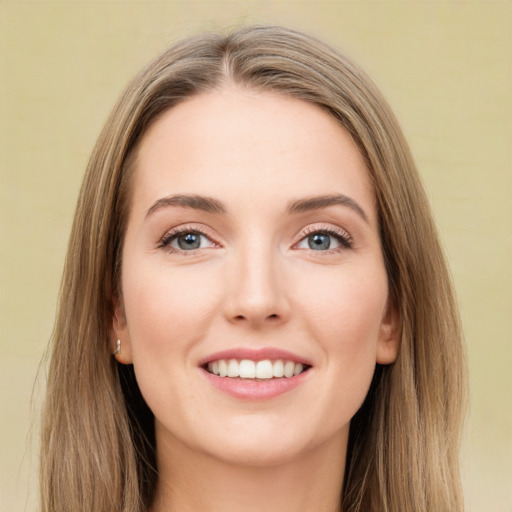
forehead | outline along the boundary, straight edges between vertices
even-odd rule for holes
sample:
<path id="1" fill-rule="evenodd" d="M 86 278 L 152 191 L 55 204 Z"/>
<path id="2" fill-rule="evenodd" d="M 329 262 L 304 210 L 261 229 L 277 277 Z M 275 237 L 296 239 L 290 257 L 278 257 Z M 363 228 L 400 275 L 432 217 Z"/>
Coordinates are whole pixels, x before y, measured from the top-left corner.
<path id="1" fill-rule="evenodd" d="M 332 193 L 350 194 L 358 202 L 366 203 L 371 218 L 373 207 L 373 192 L 367 170 L 357 147 L 348 134 L 328 113 L 317 106 L 301 100 L 270 92 L 261 92 L 229 86 L 220 90 L 194 96 L 167 111 L 149 128 L 139 145 L 135 158 L 133 201 L 147 207 L 159 197 L 179 193 L 194 193 L 209 196 L 227 197 L 241 206 L 264 200 L 279 205 L 289 198 Z"/>

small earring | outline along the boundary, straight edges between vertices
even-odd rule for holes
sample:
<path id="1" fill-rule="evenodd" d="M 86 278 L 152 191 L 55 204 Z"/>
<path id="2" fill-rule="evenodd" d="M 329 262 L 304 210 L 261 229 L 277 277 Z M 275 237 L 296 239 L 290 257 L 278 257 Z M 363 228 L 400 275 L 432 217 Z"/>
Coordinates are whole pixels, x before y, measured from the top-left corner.
<path id="1" fill-rule="evenodd" d="M 116 350 L 111 354 L 115 356 L 120 353 L 121 353 L 121 341 L 119 338 L 117 341 L 117 345 Z"/>

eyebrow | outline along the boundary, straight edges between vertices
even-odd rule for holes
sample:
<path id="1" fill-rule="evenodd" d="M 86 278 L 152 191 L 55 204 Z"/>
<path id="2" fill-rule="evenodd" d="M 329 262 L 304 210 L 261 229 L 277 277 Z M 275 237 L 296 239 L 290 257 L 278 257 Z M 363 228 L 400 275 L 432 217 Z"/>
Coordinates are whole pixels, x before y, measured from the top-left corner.
<path id="1" fill-rule="evenodd" d="M 221 201 L 210 197 L 191 194 L 177 194 L 158 199 L 146 212 L 146 218 L 161 208 L 175 206 L 185 208 L 190 208 L 204 211 L 209 213 L 226 214 L 227 210 Z M 331 195 L 321 195 L 308 197 L 293 201 L 288 204 L 286 211 L 288 214 L 299 213 L 326 208 L 330 206 L 340 205 L 348 207 L 358 214 L 362 219 L 368 222 L 368 218 L 365 212 L 359 204 L 349 197 L 342 194 L 335 194 Z"/>
<path id="2" fill-rule="evenodd" d="M 157 200 L 146 212 L 146 218 L 160 209 L 164 207 L 174 206 L 201 210 L 210 213 L 225 214 L 227 211 L 223 204 L 219 201 L 213 198 L 197 195 L 191 195 L 179 194 L 165 197 Z"/>
<path id="3" fill-rule="evenodd" d="M 338 205 L 347 206 L 360 216 L 365 221 L 368 223 L 368 217 L 362 207 L 355 201 L 351 198 L 342 194 L 334 194 L 332 195 L 327 195 L 313 196 L 293 201 L 288 205 L 287 210 L 288 213 L 297 213 L 314 210 L 325 208 L 331 206 Z"/>

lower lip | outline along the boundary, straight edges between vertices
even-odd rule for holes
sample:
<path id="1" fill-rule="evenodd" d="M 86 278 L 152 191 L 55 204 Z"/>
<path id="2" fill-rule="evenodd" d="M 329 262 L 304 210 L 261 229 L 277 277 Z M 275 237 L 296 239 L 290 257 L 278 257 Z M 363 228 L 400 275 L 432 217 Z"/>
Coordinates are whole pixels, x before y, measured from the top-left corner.
<path id="1" fill-rule="evenodd" d="M 276 397 L 294 389 L 307 379 L 311 368 L 298 375 L 288 378 L 275 378 L 263 380 L 256 380 L 222 377 L 210 373 L 203 369 L 202 372 L 213 386 L 219 390 L 238 399 L 251 400 L 264 400 Z"/>

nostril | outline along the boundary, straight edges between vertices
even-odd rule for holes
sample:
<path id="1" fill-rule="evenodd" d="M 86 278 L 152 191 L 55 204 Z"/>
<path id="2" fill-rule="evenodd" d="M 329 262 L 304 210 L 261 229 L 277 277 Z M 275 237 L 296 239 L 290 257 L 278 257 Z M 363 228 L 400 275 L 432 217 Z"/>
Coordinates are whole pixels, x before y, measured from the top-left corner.
<path id="1" fill-rule="evenodd" d="M 278 314 L 271 314 L 261 319 L 269 321 L 270 320 L 275 321 L 280 319 L 280 315 Z M 250 320 L 250 317 L 245 315 L 238 315 L 233 318 L 234 321 L 239 321 Z"/>

